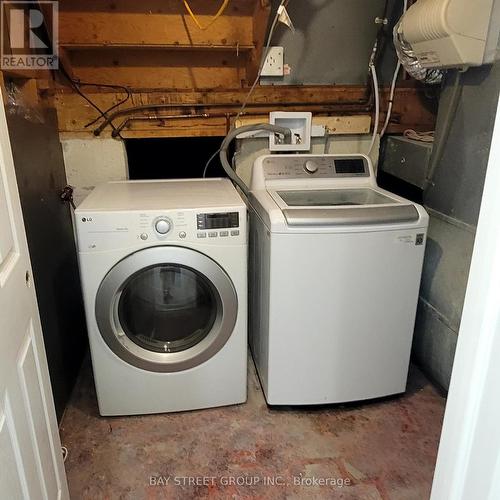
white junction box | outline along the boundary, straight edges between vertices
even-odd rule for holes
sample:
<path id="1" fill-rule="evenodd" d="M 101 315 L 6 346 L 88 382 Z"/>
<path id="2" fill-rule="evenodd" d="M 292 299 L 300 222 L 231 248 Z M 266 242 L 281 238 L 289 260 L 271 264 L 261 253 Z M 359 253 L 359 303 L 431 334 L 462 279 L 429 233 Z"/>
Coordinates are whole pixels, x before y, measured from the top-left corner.
<path id="1" fill-rule="evenodd" d="M 309 151 L 311 147 L 312 117 L 312 112 L 270 112 L 270 123 L 288 128 L 292 131 L 292 140 L 291 144 L 286 144 L 282 142 L 282 137 L 275 134 L 270 134 L 269 139 L 269 147 L 270 151 Z"/>
<path id="2" fill-rule="evenodd" d="M 270 47 L 266 58 L 261 71 L 260 76 L 284 76 L 284 47 L 274 46 Z"/>

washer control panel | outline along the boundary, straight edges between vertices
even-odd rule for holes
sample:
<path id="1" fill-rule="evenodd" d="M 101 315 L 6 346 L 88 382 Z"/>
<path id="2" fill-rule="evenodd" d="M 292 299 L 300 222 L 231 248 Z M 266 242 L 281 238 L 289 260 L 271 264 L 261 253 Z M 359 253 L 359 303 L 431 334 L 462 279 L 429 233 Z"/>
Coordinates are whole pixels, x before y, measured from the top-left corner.
<path id="1" fill-rule="evenodd" d="M 263 163 L 265 178 L 270 179 L 316 178 L 360 177 L 369 177 L 370 173 L 366 158 L 359 156 L 332 157 L 327 155 L 309 156 L 306 157 L 297 155 L 297 157 L 283 156 L 275 155 L 265 159 Z"/>

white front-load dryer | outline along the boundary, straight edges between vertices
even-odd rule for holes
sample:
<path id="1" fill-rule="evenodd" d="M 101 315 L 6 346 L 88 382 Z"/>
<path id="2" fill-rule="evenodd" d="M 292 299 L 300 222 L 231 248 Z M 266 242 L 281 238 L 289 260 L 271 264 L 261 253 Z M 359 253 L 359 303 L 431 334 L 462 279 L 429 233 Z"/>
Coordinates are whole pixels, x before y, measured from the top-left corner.
<path id="1" fill-rule="evenodd" d="M 98 186 L 76 210 L 76 224 L 80 266 L 93 368 L 100 415 L 128 415 L 180 411 L 242 403 L 246 401 L 247 345 L 247 252 L 246 207 L 231 183 L 224 179 L 112 182 Z"/>

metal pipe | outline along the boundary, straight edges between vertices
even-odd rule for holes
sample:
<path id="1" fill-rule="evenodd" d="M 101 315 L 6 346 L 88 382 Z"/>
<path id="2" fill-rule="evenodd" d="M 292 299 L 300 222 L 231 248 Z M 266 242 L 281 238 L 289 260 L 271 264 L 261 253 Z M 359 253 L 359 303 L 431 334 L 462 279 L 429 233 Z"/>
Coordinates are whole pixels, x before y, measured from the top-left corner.
<path id="1" fill-rule="evenodd" d="M 94 135 L 99 136 L 105 128 L 111 124 L 114 119 L 127 114 L 139 111 L 184 108 L 204 108 L 208 107 L 215 108 L 239 108 L 241 103 L 215 103 L 211 104 L 205 103 L 170 103 L 166 104 L 155 104 L 135 106 L 116 111 L 107 117 L 94 131 Z M 338 108 L 339 111 L 370 111 L 373 101 L 373 93 L 370 91 L 367 97 L 362 100 L 358 100 L 341 102 L 328 102 L 315 104 L 300 102 L 291 102 L 249 103 L 246 107 L 308 107 L 321 106 L 322 108 L 333 107 Z"/>
<path id="2" fill-rule="evenodd" d="M 226 117 L 226 114 L 215 114 L 203 113 L 201 114 L 195 114 L 173 115 L 168 115 L 162 116 L 154 115 L 132 116 L 128 117 L 118 126 L 112 131 L 112 137 L 116 138 L 120 135 L 121 131 L 127 126 L 129 122 L 134 121 L 146 121 L 153 120 L 157 121 L 168 120 L 182 119 L 195 118 L 203 118 Z"/>

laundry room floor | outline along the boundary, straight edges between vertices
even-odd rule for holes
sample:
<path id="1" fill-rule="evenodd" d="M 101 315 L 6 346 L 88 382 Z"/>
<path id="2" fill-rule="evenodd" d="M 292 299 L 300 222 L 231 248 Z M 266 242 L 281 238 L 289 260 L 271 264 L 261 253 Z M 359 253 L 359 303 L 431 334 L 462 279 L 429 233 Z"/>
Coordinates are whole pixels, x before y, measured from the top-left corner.
<path id="1" fill-rule="evenodd" d="M 62 444 L 69 450 L 66 466 L 71 499 L 131 499 L 254 498 L 271 499 L 286 498 L 374 500 L 423 500 L 429 497 L 445 405 L 445 400 L 416 367 L 411 368 L 407 394 L 402 396 L 358 405 L 270 409 L 265 403 L 253 365 L 249 363 L 249 399 L 245 405 L 181 413 L 134 417 L 99 417 L 90 363 L 86 362 L 61 425 Z"/>

